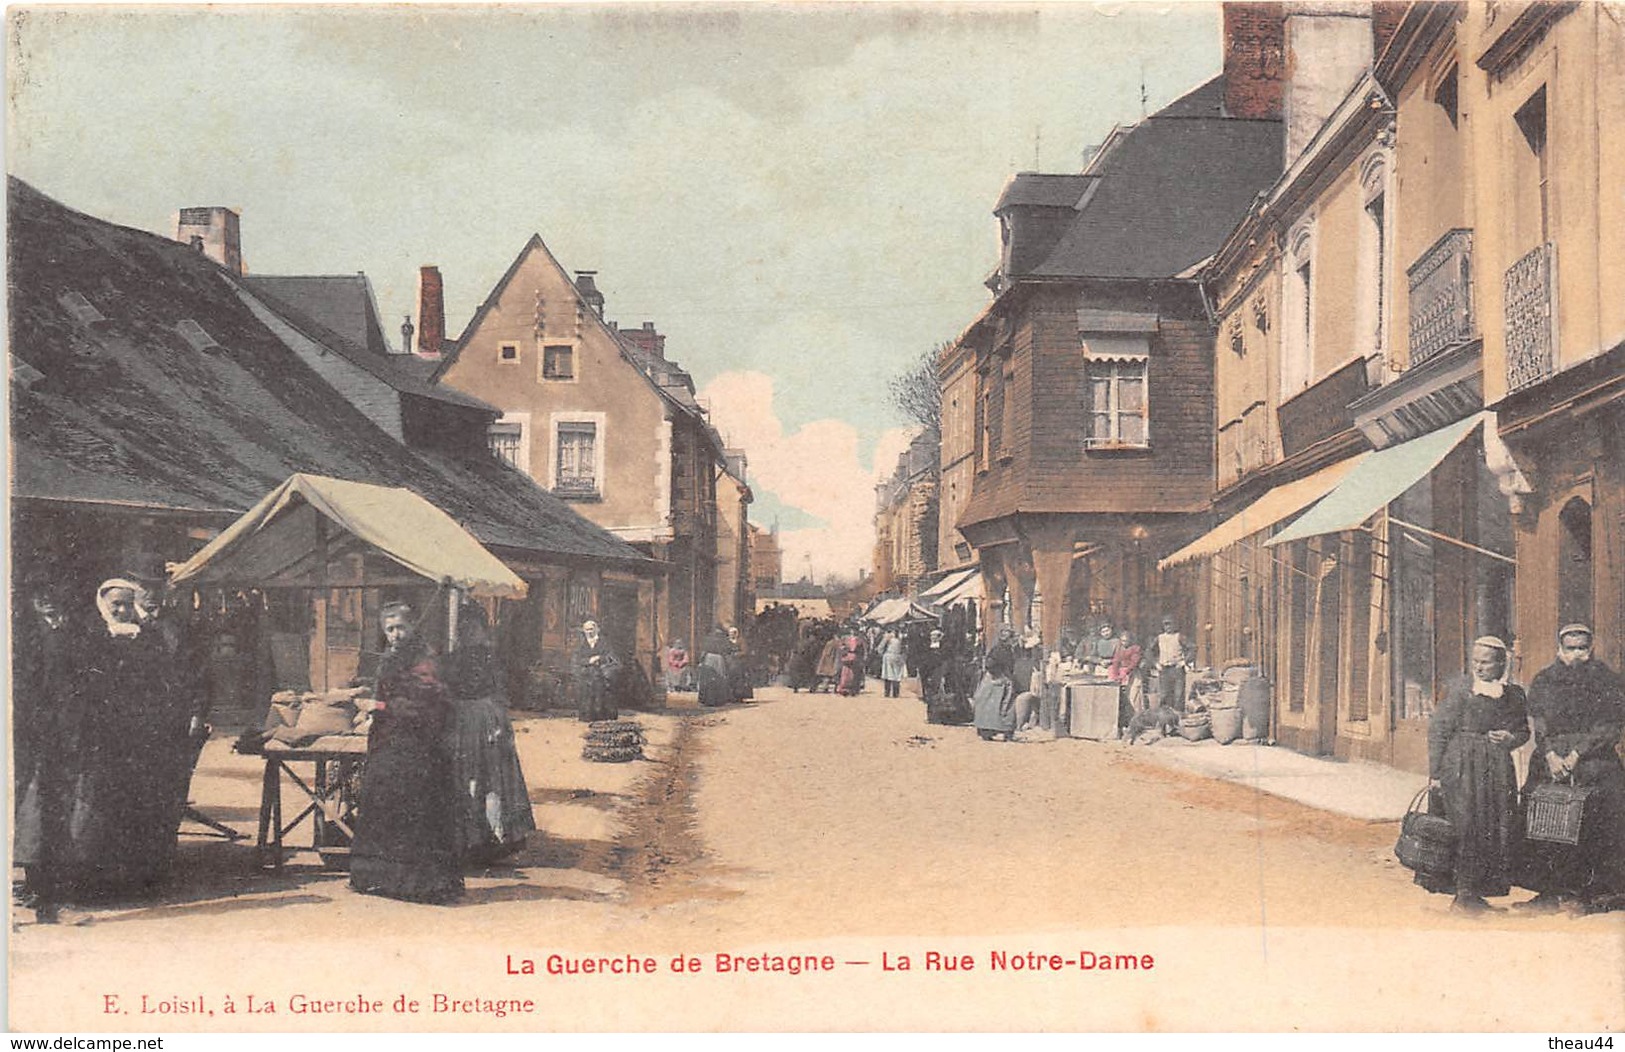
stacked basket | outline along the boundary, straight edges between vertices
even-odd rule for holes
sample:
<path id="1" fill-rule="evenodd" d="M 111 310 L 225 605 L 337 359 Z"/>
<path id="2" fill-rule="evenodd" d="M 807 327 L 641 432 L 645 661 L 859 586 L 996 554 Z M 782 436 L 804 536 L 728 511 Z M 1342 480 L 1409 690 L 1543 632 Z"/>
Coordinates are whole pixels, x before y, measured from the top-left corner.
<path id="1" fill-rule="evenodd" d="M 643 758 L 644 737 L 641 727 L 636 721 L 626 720 L 590 722 L 586 735 L 582 755 L 584 759 L 595 762 L 626 762 Z"/>

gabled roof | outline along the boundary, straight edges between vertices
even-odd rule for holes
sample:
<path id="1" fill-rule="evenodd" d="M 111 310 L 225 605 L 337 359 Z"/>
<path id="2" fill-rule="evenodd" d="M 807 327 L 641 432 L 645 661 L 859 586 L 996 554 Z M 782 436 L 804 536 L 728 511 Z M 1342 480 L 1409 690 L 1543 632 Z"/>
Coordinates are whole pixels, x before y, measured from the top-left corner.
<path id="1" fill-rule="evenodd" d="M 301 472 L 412 490 L 449 514 L 482 541 L 530 553 L 644 563 L 642 555 L 497 459 L 411 449 L 390 437 L 303 363 L 242 301 L 224 269 L 188 247 L 146 232 L 120 227 L 68 209 L 15 178 L 8 179 L 11 354 L 41 375 L 30 384 L 12 383 L 13 496 L 22 498 L 233 514 L 249 509 L 289 476 Z M 72 291 L 82 294 L 99 312 L 99 321 L 77 317 L 59 302 Z"/>
<path id="2" fill-rule="evenodd" d="M 268 294 L 372 353 L 382 355 L 391 353 L 389 342 L 384 333 L 370 282 L 363 273 L 351 275 L 299 276 L 244 275 L 243 281 L 251 290 Z"/>
<path id="3" fill-rule="evenodd" d="M 691 384 L 687 374 L 675 363 L 651 354 L 633 344 L 604 322 L 597 312 L 589 307 L 584 314 L 589 324 L 597 325 L 661 399 L 679 411 L 692 417 L 704 427 L 709 428 L 705 412 L 684 382 Z M 458 359 L 462 350 L 483 323 L 486 316 L 500 300 L 530 254 L 539 251 L 565 279 L 579 300 L 580 295 L 565 269 L 538 234 L 533 234 L 476 311 L 452 347 L 443 352 L 442 359 L 433 376 L 437 382 Z M 716 443 L 719 454 L 722 446 L 719 438 Z"/>
<path id="4" fill-rule="evenodd" d="M 242 282 L 252 296 L 299 331 L 400 393 L 484 411 L 494 417 L 500 415 L 500 410 L 467 394 L 432 381 L 433 369 L 426 375 L 422 369 L 408 363 L 414 360 L 410 356 L 373 353 L 273 293 L 271 285 L 245 278 Z"/>
<path id="5" fill-rule="evenodd" d="M 1273 184 L 1282 168 L 1282 134 L 1280 121 L 1229 118 L 1221 115 L 1223 77 L 1216 78 L 1136 125 L 1120 132 L 1089 168 L 1098 183 L 1048 258 L 1030 272 L 1031 276 L 1055 278 L 1173 278 L 1213 253 L 1259 193 Z"/>

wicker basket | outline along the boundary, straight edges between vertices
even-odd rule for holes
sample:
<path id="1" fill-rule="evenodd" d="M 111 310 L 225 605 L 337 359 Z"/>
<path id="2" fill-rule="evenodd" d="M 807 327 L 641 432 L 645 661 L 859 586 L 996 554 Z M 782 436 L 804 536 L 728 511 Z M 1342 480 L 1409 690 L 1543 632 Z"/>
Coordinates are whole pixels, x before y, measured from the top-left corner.
<path id="1" fill-rule="evenodd" d="M 1531 791 L 1527 799 L 1526 836 L 1533 840 L 1574 845 L 1579 843 L 1585 801 L 1593 791 L 1592 787 L 1544 782 Z"/>
<path id="2" fill-rule="evenodd" d="M 1183 715 L 1180 720 L 1179 731 L 1180 736 L 1191 742 L 1203 740 L 1212 736 L 1212 722 L 1209 713 Z"/>

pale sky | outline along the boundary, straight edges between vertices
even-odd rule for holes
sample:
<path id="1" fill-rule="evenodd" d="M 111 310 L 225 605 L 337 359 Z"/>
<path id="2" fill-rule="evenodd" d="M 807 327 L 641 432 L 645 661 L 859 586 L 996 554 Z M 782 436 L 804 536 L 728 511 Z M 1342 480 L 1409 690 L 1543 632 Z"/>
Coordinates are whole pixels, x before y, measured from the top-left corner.
<path id="1" fill-rule="evenodd" d="M 417 266 L 436 263 L 445 277 L 448 331 L 455 336 L 533 232 L 569 269 L 597 269 L 608 317 L 632 328 L 650 319 L 668 336 L 667 352 L 692 372 L 724 435 L 750 453 L 755 521 L 784 528 L 788 574 L 855 571 L 868 563 L 874 474 L 890 472 L 907 424 L 886 402 L 885 381 L 921 353 L 962 330 L 989 299 L 982 282 L 998 260 L 992 205 L 1015 170 L 1077 171 L 1083 149 L 1143 112 L 1158 108 L 1220 71 L 1220 16 L 1217 4 L 1001 5 L 594 5 L 523 7 L 9 9 L 6 168 L 67 205 L 109 220 L 171 236 L 181 206 L 224 205 L 240 210 L 245 263 L 253 274 L 368 274 L 391 340 L 413 304 Z"/>

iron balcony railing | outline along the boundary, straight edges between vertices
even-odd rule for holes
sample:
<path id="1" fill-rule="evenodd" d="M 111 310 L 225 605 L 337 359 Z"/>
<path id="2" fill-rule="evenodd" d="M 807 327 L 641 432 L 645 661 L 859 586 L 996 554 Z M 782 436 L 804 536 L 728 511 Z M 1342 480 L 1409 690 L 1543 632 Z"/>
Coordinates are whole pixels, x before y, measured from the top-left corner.
<path id="1" fill-rule="evenodd" d="M 1555 357 L 1555 245 L 1545 242 L 1522 257 L 1507 270 L 1504 279 L 1504 302 L 1507 380 L 1508 392 L 1514 392 L 1544 380 L 1553 373 Z"/>
<path id="2" fill-rule="evenodd" d="M 1421 255 L 1407 270 L 1409 297 L 1409 366 L 1414 367 L 1450 349 L 1470 342 L 1475 336 L 1473 308 L 1471 256 L 1473 233 L 1471 229 L 1452 229 Z"/>

